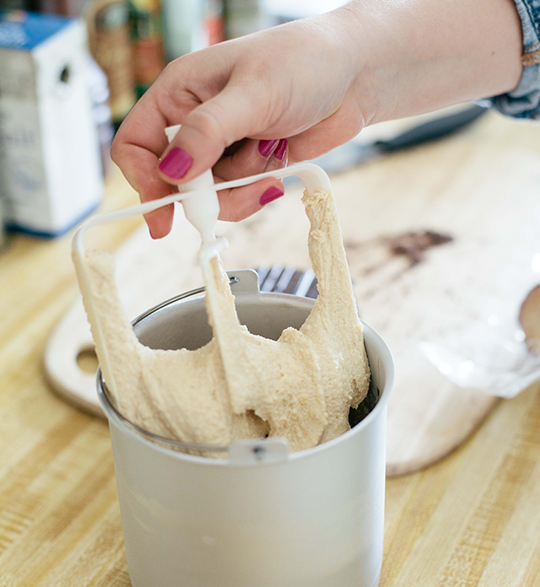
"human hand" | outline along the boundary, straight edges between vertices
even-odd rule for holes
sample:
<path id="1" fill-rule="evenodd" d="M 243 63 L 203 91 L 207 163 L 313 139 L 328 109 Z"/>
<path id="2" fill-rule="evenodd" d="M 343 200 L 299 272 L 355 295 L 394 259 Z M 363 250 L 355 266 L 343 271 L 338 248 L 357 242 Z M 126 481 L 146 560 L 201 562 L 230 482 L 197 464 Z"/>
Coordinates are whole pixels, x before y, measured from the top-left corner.
<path id="1" fill-rule="evenodd" d="M 190 181 L 211 167 L 217 181 L 229 180 L 281 167 L 293 162 L 314 158 L 353 138 L 366 124 L 418 114 L 460 102 L 510 91 L 517 85 L 523 68 L 520 59 L 522 47 L 520 22 L 513 0 L 455 0 L 448 4 L 437 0 L 356 0 L 342 8 L 319 17 L 293 22 L 181 57 L 169 65 L 124 121 L 113 143 L 112 157 L 144 202 L 170 194 L 173 186 Z M 270 178 L 249 186 L 219 192 L 222 220 L 241 220 L 284 192 L 280 181 Z M 172 224 L 173 206 L 155 211 L 146 218 L 153 238 L 166 236 Z M 164 128 L 178 123 L 183 125 L 171 145 L 167 145 Z"/>
<path id="2" fill-rule="evenodd" d="M 187 55 L 171 63 L 133 109 L 119 129 L 113 145 L 112 155 L 133 187 L 138 191 L 143 202 L 159 198 L 171 193 L 171 187 L 192 179 L 212 167 L 216 181 L 225 181 L 283 167 L 292 162 L 313 158 L 349 140 L 361 130 L 365 120 L 353 87 L 357 63 L 335 17 L 327 14 L 324 19 L 313 19 L 292 23 Z M 281 181 L 274 179 L 266 179 L 250 186 L 219 192 L 222 220 L 239 220 L 253 214 L 266 203 L 283 194 Z M 173 208 L 168 206 L 148 215 L 147 221 L 153 238 L 165 236 L 171 228 Z M 169 147 L 164 132 L 165 127 L 180 123 L 182 127 Z"/>

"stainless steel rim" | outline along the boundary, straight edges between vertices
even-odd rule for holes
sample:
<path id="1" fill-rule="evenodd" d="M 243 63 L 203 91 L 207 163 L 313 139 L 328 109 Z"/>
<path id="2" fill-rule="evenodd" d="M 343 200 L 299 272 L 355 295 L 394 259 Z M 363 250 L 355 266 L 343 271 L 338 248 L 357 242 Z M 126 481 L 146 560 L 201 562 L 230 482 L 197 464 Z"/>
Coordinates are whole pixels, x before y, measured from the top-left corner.
<path id="1" fill-rule="evenodd" d="M 229 452 L 229 445 L 210 445 L 195 443 L 189 443 L 161 436 L 148 431 L 140 427 L 132 422 L 120 413 L 110 398 L 104 381 L 101 375 L 101 371 L 98 370 L 97 378 L 98 386 L 98 392 L 101 402 L 106 405 L 106 410 L 112 411 L 117 418 L 128 428 L 140 435 L 153 441 L 187 450 L 206 452 Z"/>
<path id="2" fill-rule="evenodd" d="M 214 452 L 228 453 L 231 445 L 211 445 L 199 443 L 189 443 L 157 435 L 142 428 L 132 422 L 120 413 L 110 396 L 100 369 L 98 367 L 97 376 L 98 397 L 107 416 L 112 416 L 133 433 L 154 443 L 158 443 L 171 450 L 175 447 L 187 452 L 197 451 L 201 453 Z M 377 403 L 362 421 L 357 424 L 347 432 L 339 437 L 324 444 L 330 445 L 342 437 L 368 424 L 383 407 L 387 402 L 393 387 L 394 377 L 392 368 L 390 380 L 386 382 L 384 391 L 378 399 Z M 140 315 L 131 322 L 134 326 L 153 313 L 179 301 L 203 294 L 206 288 L 202 287 L 178 295 L 157 305 Z M 320 448 L 320 445 L 292 455 L 293 457 Z M 383 343 L 389 354 L 389 351 L 378 333 L 365 324 Z M 230 277 L 230 284 L 238 283 L 239 277 Z M 276 294 L 263 292 L 262 295 L 267 296 L 278 295 L 282 296 L 288 294 Z M 392 366 L 393 362 L 391 355 L 389 355 Z"/>
<path id="3" fill-rule="evenodd" d="M 204 452 L 229 452 L 229 445 L 210 445 L 195 443 L 189 443 L 161 436 L 148 431 L 140 427 L 122 415 L 115 405 L 109 393 L 100 368 L 98 368 L 97 375 L 97 386 L 99 398 L 106 412 L 109 410 L 127 427 L 138 434 L 155 442 L 159 442 L 167 445 L 171 445 L 186 450 L 192 450 Z M 137 317 L 132 321 L 132 325 L 134 326 L 155 312 L 179 301 L 205 293 L 205 287 L 200 287 L 178 295 L 155 306 L 146 311 Z M 236 277 L 230 277 L 229 285 L 235 284 L 240 280 Z"/>

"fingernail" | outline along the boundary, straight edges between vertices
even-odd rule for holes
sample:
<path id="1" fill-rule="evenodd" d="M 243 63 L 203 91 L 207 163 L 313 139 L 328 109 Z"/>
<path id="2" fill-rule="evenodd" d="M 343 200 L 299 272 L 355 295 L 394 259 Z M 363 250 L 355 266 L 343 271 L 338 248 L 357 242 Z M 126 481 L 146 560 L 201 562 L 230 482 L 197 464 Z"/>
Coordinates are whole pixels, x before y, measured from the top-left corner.
<path id="1" fill-rule="evenodd" d="M 193 158 L 184 150 L 180 148 L 172 148 L 169 152 L 161 161 L 159 164 L 159 170 L 169 177 L 175 179 L 179 179 L 183 178 L 193 163 Z"/>
<path id="2" fill-rule="evenodd" d="M 266 190 L 261 196 L 259 201 L 261 206 L 263 206 L 279 198 L 284 195 L 284 192 L 278 188 L 273 186 Z"/>
<path id="3" fill-rule="evenodd" d="M 274 139 L 272 140 L 260 140 L 258 146 L 259 153 L 264 157 L 268 157 L 271 153 L 280 140 Z"/>
<path id="4" fill-rule="evenodd" d="M 288 140 L 286 139 L 280 139 L 279 143 L 274 152 L 275 157 L 279 160 L 283 161 L 287 148 L 288 144 Z"/>

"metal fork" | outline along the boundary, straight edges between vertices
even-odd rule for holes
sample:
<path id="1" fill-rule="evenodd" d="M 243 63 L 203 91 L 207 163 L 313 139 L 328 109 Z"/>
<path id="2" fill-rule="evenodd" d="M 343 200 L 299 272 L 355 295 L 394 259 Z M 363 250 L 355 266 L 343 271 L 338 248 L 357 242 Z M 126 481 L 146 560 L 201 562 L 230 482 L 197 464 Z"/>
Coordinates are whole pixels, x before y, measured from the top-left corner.
<path id="1" fill-rule="evenodd" d="M 258 270 L 260 291 L 267 292 L 285 293 L 315 299 L 318 295 L 317 284 L 317 280 L 312 270 L 300 271 L 293 267 L 289 266 L 274 265 L 270 267 L 266 266 L 261 266 Z"/>

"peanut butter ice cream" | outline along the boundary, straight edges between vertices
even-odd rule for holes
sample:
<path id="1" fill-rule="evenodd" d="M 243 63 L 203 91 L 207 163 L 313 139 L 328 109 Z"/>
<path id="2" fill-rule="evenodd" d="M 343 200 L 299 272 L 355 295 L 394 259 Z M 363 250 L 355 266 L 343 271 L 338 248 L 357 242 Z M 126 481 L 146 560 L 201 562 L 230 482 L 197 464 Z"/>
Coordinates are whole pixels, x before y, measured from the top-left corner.
<path id="1" fill-rule="evenodd" d="M 365 397 L 369 388 L 370 373 L 333 197 L 328 192 L 304 193 L 303 202 L 311 225 L 308 243 L 313 270 L 318 280 L 319 295 L 307 320 L 299 330 L 287 328 L 276 341 L 251 334 L 238 320 L 228 278 L 218 257 L 202 262 L 206 291 L 206 307 L 214 338 L 198 350 L 152 350 L 138 341 L 120 303 L 114 276 L 114 263 L 111 256 L 101 251 L 87 252 L 87 262 L 97 318 L 106 344 L 114 382 L 108 384 L 119 410 L 124 416 L 144 429 L 159 435 L 187 442 L 226 445 L 240 439 L 280 436 L 287 439 L 293 452 L 306 449 L 336 437 L 349 429 L 348 415 Z"/>

